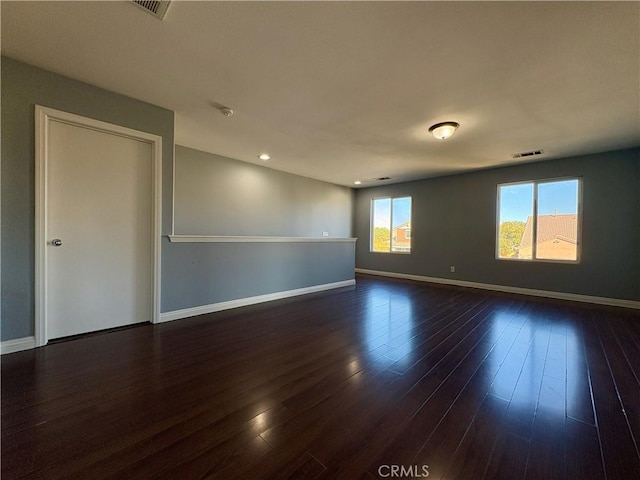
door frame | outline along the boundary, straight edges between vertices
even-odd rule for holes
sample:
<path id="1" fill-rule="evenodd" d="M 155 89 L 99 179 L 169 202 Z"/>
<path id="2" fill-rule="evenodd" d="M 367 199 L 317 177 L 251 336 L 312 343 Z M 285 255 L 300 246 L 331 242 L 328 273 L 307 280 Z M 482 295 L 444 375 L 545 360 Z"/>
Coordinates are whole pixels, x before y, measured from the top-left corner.
<path id="1" fill-rule="evenodd" d="M 47 296 L 47 243 L 48 239 L 47 222 L 48 205 L 47 205 L 50 126 L 51 122 L 56 121 L 83 128 L 88 128 L 104 133 L 128 138 L 151 144 L 152 158 L 151 182 L 152 186 L 151 218 L 152 236 L 152 323 L 158 323 L 160 315 L 161 260 L 162 186 L 162 137 L 156 135 L 50 108 L 36 105 L 35 110 L 35 342 L 36 346 L 46 345 L 48 341 L 46 304 Z"/>

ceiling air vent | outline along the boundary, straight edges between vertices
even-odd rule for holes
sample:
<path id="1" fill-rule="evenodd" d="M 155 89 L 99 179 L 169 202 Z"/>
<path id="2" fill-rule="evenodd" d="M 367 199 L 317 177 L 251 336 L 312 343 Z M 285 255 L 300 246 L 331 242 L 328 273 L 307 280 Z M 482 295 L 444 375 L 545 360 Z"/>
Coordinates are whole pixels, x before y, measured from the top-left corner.
<path id="1" fill-rule="evenodd" d="M 132 0 L 132 2 L 157 18 L 163 20 L 167 10 L 172 0 L 149 1 L 151 0 Z"/>
<path id="2" fill-rule="evenodd" d="M 379 178 L 375 178 L 374 180 L 379 181 L 383 181 L 390 180 L 390 177 L 377 177 Z"/>
<path id="3" fill-rule="evenodd" d="M 528 157 L 540 155 L 544 152 L 541 148 L 540 150 L 536 150 L 528 152 L 516 153 L 511 155 L 513 159 L 523 158 Z"/>

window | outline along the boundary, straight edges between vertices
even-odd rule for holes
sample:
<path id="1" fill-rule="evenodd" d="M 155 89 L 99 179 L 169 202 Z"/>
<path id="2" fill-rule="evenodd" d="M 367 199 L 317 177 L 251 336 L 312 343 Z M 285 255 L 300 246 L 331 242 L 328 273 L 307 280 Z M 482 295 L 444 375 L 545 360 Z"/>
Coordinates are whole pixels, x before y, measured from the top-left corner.
<path id="1" fill-rule="evenodd" d="M 411 249 L 411 213 L 412 201 L 411 197 L 399 197 L 397 198 L 381 198 L 372 200 L 371 215 L 371 234 L 370 247 L 372 252 L 399 253 L 410 253 Z"/>
<path id="2" fill-rule="evenodd" d="M 501 259 L 556 261 L 578 262 L 580 247 L 580 207 L 581 183 L 578 178 L 549 180 L 498 185 L 498 222 L 496 246 L 496 258 Z"/>

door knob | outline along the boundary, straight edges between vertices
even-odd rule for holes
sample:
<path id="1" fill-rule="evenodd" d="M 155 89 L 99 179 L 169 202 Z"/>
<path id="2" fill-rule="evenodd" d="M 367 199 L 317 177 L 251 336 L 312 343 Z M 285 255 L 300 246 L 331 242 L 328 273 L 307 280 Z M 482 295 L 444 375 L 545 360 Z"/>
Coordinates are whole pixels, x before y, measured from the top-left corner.
<path id="1" fill-rule="evenodd" d="M 59 239 L 55 239 L 51 241 L 51 244 L 56 247 L 62 246 L 62 241 Z"/>

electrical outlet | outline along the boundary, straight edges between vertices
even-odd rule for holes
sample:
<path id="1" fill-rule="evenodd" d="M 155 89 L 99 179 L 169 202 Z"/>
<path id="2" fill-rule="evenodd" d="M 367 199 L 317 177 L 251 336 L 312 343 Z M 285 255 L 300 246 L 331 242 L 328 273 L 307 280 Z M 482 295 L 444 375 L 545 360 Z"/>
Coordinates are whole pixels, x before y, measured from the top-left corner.
<path id="1" fill-rule="evenodd" d="M 455 266 L 451 265 L 453 266 L 450 266 L 450 271 L 451 273 L 455 273 Z"/>
<path id="2" fill-rule="evenodd" d="M 322 232 L 322 236 L 324 237 L 328 237 L 329 236 L 329 232 L 325 231 L 326 232 Z"/>

